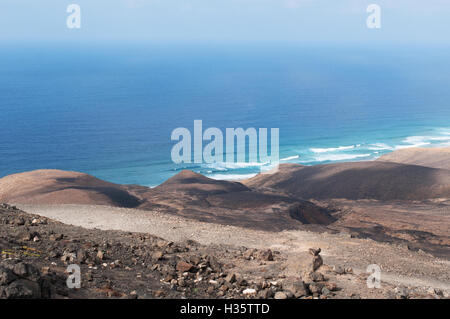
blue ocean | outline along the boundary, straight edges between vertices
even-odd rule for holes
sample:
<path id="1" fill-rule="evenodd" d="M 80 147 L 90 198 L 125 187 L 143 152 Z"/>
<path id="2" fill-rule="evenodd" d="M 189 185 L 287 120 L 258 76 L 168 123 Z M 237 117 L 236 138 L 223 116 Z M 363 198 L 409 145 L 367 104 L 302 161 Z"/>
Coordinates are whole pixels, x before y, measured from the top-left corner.
<path id="1" fill-rule="evenodd" d="M 137 45 L 95 45 L 91 44 L 59 44 L 1 45 L 0 54 L 0 176 L 37 169 L 49 168 L 85 172 L 110 182 L 156 186 L 186 167 L 217 179 L 235 179 L 248 177 L 260 171 L 262 163 L 208 164 L 174 164 L 171 159 L 171 132 L 178 127 L 193 129 L 193 120 L 202 119 L 204 127 L 231 128 L 280 128 L 280 162 L 311 165 L 345 161 L 373 160 L 385 153 L 398 149 L 417 146 L 425 147 L 450 146 L 450 48 L 388 47 L 289 46 Z"/>

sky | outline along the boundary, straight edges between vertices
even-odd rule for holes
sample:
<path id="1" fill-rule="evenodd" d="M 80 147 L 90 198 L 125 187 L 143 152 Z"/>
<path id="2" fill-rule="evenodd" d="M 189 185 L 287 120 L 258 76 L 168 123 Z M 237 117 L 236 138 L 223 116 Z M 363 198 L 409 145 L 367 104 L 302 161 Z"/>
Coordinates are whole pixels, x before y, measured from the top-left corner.
<path id="1" fill-rule="evenodd" d="M 367 44 L 371 43 L 432 45 L 437 44 L 450 45 L 450 0 L 232 0 L 0 0 L 0 43 L 16 42 L 65 41 L 106 41 L 116 43 L 122 43 L 128 41 L 140 43 L 266 43 L 270 44 L 283 43 L 304 43 Z M 66 11 L 68 4 L 78 4 L 81 8 L 81 29 L 70 29 L 65 25 L 68 15 Z M 368 29 L 365 21 L 369 15 L 366 11 L 369 4 L 378 4 L 381 9 L 381 29 Z"/>

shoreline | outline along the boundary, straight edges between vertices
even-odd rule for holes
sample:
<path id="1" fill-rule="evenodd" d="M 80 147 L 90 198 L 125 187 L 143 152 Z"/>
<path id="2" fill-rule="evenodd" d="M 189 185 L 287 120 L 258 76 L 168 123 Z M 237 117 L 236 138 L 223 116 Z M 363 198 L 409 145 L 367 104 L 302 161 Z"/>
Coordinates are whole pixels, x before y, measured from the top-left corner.
<path id="1" fill-rule="evenodd" d="M 87 171 L 63 170 L 67 172 L 80 173 L 88 174 L 107 182 L 125 186 L 130 185 L 145 187 L 147 187 L 151 189 L 159 186 L 185 169 L 191 170 L 212 179 L 219 181 L 241 182 L 254 177 L 260 174 L 261 170 L 257 172 L 237 174 L 233 172 L 235 169 L 228 174 L 226 174 L 226 170 L 218 171 L 213 174 L 187 167 L 174 170 L 174 173 L 159 184 L 153 184 L 149 185 L 136 183 L 127 183 L 123 184 L 106 179 L 96 174 L 92 174 Z M 444 146 L 440 144 L 434 146 L 412 147 L 408 147 L 392 150 L 374 158 L 363 160 L 341 160 L 331 161 L 324 163 L 318 163 L 312 164 L 297 162 L 289 162 L 287 159 L 297 159 L 302 158 L 298 155 L 288 156 L 284 162 L 280 162 L 279 165 L 298 165 L 311 167 L 335 164 L 370 162 L 378 161 L 382 158 L 390 158 L 390 155 L 400 152 L 425 152 L 428 150 L 437 151 L 450 152 L 450 144 Z M 0 176 L 0 179 L 12 175 L 24 173 L 41 170 L 60 170 L 53 168 L 40 168 L 38 169 L 28 170 Z M 249 162 L 244 162 L 241 164 L 245 167 L 252 167 Z M 216 164 L 222 166 L 227 166 L 227 163 L 223 162 Z M 257 163 L 256 167 L 262 167 L 265 164 Z M 233 161 L 232 166 L 238 166 L 242 163 L 234 163 Z M 447 139 L 450 141 L 450 132 Z M 388 160 L 391 162 L 396 162 L 392 160 Z M 338 148 L 329 148 L 334 149 Z"/>
<path id="2" fill-rule="evenodd" d="M 279 164 L 296 164 L 306 166 L 313 166 L 333 164 L 376 161 L 385 156 L 399 151 L 423 149 L 450 149 L 450 130 L 443 128 L 439 128 L 443 133 L 431 136 L 423 136 L 419 135 L 406 137 L 403 141 L 405 143 L 414 143 L 409 145 L 400 145 L 391 146 L 385 143 L 380 143 L 354 144 L 346 146 L 328 147 L 321 148 L 317 147 L 308 148 L 312 153 L 317 155 L 316 159 L 325 159 L 323 160 L 308 160 L 298 161 L 306 156 L 299 154 L 292 154 L 281 158 Z M 256 176 L 261 172 L 247 172 L 240 174 L 233 172 L 237 169 L 230 170 L 230 174 L 226 174 L 226 169 L 224 170 L 219 170 L 213 173 L 204 172 L 203 170 L 194 170 L 208 177 L 219 180 L 236 181 L 240 181 Z M 350 155 L 347 151 L 358 150 L 359 147 L 361 151 L 374 151 L 380 155 L 369 154 L 367 153 L 362 154 L 356 153 Z M 248 162 L 243 162 L 241 168 L 252 167 Z M 442 143 L 433 144 L 429 142 L 423 142 L 428 140 L 433 141 L 442 141 Z M 244 177 L 230 178 L 226 178 L 226 175 L 235 176 L 240 175 Z M 227 163 L 220 163 L 216 165 L 222 167 L 226 167 Z M 258 163 L 255 167 L 264 167 L 264 164 Z M 241 163 L 233 163 L 235 166 Z M 383 153 L 378 153 L 382 151 L 386 151 Z"/>
<path id="3" fill-rule="evenodd" d="M 445 146 L 439 145 L 434 146 L 420 147 L 407 147 L 398 149 L 394 149 L 390 151 L 373 158 L 365 160 L 356 160 L 352 161 L 350 160 L 334 161 L 330 161 L 325 163 L 321 163 L 311 164 L 295 162 L 290 162 L 286 159 L 297 159 L 301 156 L 297 155 L 286 157 L 284 162 L 280 163 L 280 165 L 285 164 L 293 164 L 305 166 L 314 166 L 334 164 L 365 162 L 379 161 L 381 157 L 382 158 L 389 158 L 389 155 L 398 152 L 413 152 L 417 151 L 420 152 L 423 150 L 432 150 L 439 151 L 450 152 L 450 145 Z M 256 172 L 258 173 L 240 174 L 228 174 L 231 176 L 242 175 L 242 178 L 224 178 L 227 174 L 216 174 L 212 175 L 206 174 L 204 175 L 212 179 L 239 182 L 256 176 L 262 172 Z M 222 178 L 217 178 L 217 176 L 222 177 Z M 156 185 L 152 187 L 159 186 Z M 449 139 L 450 141 L 450 134 Z M 283 159 L 279 160 L 282 161 Z"/>

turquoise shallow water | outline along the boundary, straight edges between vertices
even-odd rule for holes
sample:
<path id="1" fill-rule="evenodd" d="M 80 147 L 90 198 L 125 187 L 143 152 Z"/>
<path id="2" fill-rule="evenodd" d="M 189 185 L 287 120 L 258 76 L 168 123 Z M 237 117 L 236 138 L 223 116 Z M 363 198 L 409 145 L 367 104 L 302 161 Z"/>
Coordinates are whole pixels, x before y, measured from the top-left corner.
<path id="1" fill-rule="evenodd" d="M 174 143 L 170 139 L 171 131 L 177 127 L 193 128 L 193 120 L 202 119 L 204 127 L 280 128 L 280 161 L 309 165 L 352 160 L 369 160 L 396 149 L 415 146 L 450 146 L 450 48 L 400 48 L 274 47 L 112 46 L 95 47 L 82 45 L 75 47 L 42 45 L 25 47 L 3 47 L 0 51 L 0 176 L 40 168 L 53 168 L 86 172 L 111 182 L 157 185 L 183 168 L 189 168 L 212 177 L 229 179 L 250 176 L 260 170 L 261 164 L 236 163 L 232 165 L 214 164 L 173 164 L 169 153 Z"/>

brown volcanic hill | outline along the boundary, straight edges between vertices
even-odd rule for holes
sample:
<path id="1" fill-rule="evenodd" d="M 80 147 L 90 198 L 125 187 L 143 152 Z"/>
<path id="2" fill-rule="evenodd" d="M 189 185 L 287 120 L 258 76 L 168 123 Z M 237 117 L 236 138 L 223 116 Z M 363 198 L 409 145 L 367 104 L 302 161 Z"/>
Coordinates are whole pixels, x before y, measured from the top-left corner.
<path id="1" fill-rule="evenodd" d="M 391 162 L 402 163 L 444 169 L 450 169 L 450 146 L 445 148 L 409 148 L 395 151 L 384 155 L 379 158 L 378 161 Z"/>
<path id="2" fill-rule="evenodd" d="M 181 172 L 155 188 L 151 188 L 135 185 L 119 185 L 106 182 L 86 174 L 74 172 L 68 172 L 56 170 L 41 170 L 12 175 L 0 179 L 0 202 L 5 202 L 21 204 L 70 204 L 101 205 L 138 208 L 187 217 L 196 220 L 238 226 L 269 230 L 295 229 L 307 224 L 317 224 L 326 225 L 336 221 L 327 211 L 311 203 L 290 197 L 269 192 L 255 191 L 237 182 L 214 180 L 188 170 Z"/>
<path id="3" fill-rule="evenodd" d="M 450 170 L 438 169 L 413 165 L 376 161 L 355 162 L 310 166 L 290 164 L 286 165 L 280 165 L 279 171 L 272 174 L 261 174 L 242 182 L 247 186 L 254 188 L 268 188 L 300 198 L 311 199 L 344 198 L 348 199 L 411 200 L 420 200 L 432 198 L 450 198 Z"/>
<path id="4" fill-rule="evenodd" d="M 260 229 L 269 230 L 295 229 L 305 224 L 317 224 L 326 225 L 336 221 L 327 211 L 311 203 L 271 192 L 253 190 L 238 182 L 225 181 L 211 179 L 191 171 L 185 170 L 176 175 L 157 187 L 144 192 L 141 188 L 138 194 L 144 200 L 140 208 L 150 210 L 154 210 L 201 221 Z"/>
<path id="5" fill-rule="evenodd" d="M 250 191 L 247 187 L 240 183 L 213 179 L 207 177 L 189 170 L 183 170 L 160 185 L 154 188 L 157 190 L 172 192 L 181 192 L 198 194 L 201 193 L 215 194 L 245 191 Z"/>
<path id="6" fill-rule="evenodd" d="M 34 171 L 10 175 L 0 179 L 0 202 L 18 203 L 25 204 L 89 204 L 104 205 L 122 207 L 137 207 L 140 203 L 139 199 L 128 192 L 120 185 L 115 184 L 103 181 L 87 174 L 82 173 L 57 170 L 37 170 Z"/>

